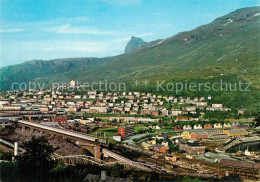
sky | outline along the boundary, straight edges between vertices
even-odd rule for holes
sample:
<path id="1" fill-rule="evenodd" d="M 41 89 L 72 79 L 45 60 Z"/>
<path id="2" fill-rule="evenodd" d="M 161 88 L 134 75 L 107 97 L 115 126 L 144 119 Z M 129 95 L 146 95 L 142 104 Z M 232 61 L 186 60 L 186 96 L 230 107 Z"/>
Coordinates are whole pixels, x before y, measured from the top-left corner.
<path id="1" fill-rule="evenodd" d="M 101 57 L 112 56 L 122 54 L 127 43 L 132 36 L 139 37 L 146 41 L 150 41 L 158 39 L 163 39 L 174 35 L 179 32 L 191 30 L 201 25 L 209 23 L 218 17 L 227 14 L 240 8 L 255 6 L 260 4 L 260 0 L 0 0 L 0 67 L 16 64 L 35 59 L 47 60 L 59 58 L 78 57 Z"/>

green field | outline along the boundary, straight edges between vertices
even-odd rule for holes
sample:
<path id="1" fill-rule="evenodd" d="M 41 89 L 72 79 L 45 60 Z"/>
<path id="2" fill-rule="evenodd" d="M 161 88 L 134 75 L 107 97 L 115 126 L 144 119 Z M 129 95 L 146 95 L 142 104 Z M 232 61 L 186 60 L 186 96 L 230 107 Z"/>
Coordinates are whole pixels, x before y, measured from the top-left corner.
<path id="1" fill-rule="evenodd" d="M 107 139 L 108 138 L 109 138 L 115 135 L 117 135 L 117 131 L 118 132 L 117 128 L 113 127 L 109 127 L 111 128 L 103 128 L 99 129 L 96 131 L 91 133 L 91 135 L 100 137 L 101 134 L 101 138 L 104 138 L 104 133 L 107 133 L 105 134 Z"/>
<path id="2" fill-rule="evenodd" d="M 134 128 L 134 132 L 137 133 L 139 133 L 137 132 L 143 129 L 147 129 L 148 128 L 142 125 L 136 125 Z"/>

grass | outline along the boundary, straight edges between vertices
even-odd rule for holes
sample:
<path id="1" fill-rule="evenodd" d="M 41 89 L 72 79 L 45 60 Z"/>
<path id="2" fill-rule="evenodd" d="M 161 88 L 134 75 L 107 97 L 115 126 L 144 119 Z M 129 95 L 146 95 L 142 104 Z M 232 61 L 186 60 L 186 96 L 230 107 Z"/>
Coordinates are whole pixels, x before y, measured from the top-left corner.
<path id="1" fill-rule="evenodd" d="M 140 125 L 138 125 L 134 127 L 134 132 L 137 133 L 139 133 L 137 132 L 143 129 L 147 129 L 147 127 Z"/>
<path id="2" fill-rule="evenodd" d="M 101 138 L 104 138 L 104 133 L 106 133 L 106 138 L 109 138 L 115 135 L 117 135 L 118 132 L 117 128 L 113 127 L 108 127 L 110 128 L 103 128 L 99 129 L 96 131 L 91 133 L 91 135 L 100 137 L 100 133 L 101 134 Z"/>

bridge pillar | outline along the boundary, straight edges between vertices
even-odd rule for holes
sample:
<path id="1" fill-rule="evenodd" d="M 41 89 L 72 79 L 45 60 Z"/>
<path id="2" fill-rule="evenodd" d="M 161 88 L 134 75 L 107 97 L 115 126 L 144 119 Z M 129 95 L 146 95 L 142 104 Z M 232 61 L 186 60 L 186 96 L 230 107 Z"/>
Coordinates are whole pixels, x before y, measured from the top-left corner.
<path id="1" fill-rule="evenodd" d="M 50 132 L 50 136 L 53 137 L 56 135 L 52 132 Z"/>
<path id="2" fill-rule="evenodd" d="M 42 135 L 43 134 L 43 130 L 39 130 L 40 135 Z"/>
<path id="3" fill-rule="evenodd" d="M 26 132 L 25 131 L 25 127 L 26 126 L 22 125 L 22 133 Z"/>
<path id="4" fill-rule="evenodd" d="M 95 158 L 100 160 L 101 158 L 101 153 L 102 155 L 101 151 L 101 147 L 97 145 L 97 146 L 94 147 L 95 157 Z"/>
<path id="5" fill-rule="evenodd" d="M 31 136 L 34 130 L 33 128 L 30 128 L 30 134 Z"/>

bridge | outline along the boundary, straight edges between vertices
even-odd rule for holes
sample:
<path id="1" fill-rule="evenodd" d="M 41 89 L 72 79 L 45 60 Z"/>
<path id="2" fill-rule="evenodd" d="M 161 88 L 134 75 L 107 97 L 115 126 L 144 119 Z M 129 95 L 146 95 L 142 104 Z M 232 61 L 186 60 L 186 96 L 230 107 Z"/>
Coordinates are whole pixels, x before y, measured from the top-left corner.
<path id="1" fill-rule="evenodd" d="M 12 148 L 14 148 L 14 144 L 5 140 L 1 138 L 0 139 L 0 143 L 2 143 Z M 24 151 L 26 150 L 20 147 L 18 147 L 18 150 L 22 152 L 26 152 Z"/>
<path id="2" fill-rule="evenodd" d="M 22 131 L 23 134 L 25 132 L 28 127 L 29 129 L 30 135 L 33 135 L 34 131 L 37 130 L 38 130 L 40 134 L 47 133 L 54 137 L 55 136 L 60 136 L 64 139 L 68 139 L 74 142 L 74 143 L 78 143 L 79 142 L 89 146 L 85 148 L 95 156 L 95 158 L 100 159 L 101 157 L 101 149 L 99 141 L 99 139 L 95 137 L 85 134 L 69 131 L 58 128 L 47 126 L 40 124 L 22 120 L 18 120 L 17 122 L 20 127 L 21 125 Z"/>
<path id="3" fill-rule="evenodd" d="M 56 154 L 53 154 L 52 158 L 59 161 L 64 163 L 65 164 L 73 165 L 80 164 L 89 164 L 89 163 L 101 166 L 103 166 L 109 164 L 105 162 L 105 161 L 97 159 L 95 157 L 84 155 L 74 155 L 62 156 L 55 153 Z"/>
<path id="4" fill-rule="evenodd" d="M 118 160 L 117 163 L 129 166 L 135 169 L 139 170 L 150 171 L 154 171 L 165 172 L 169 174 L 175 174 L 177 173 L 173 171 L 161 166 L 148 162 L 137 162 L 124 157 L 116 153 L 106 149 L 102 149 L 102 153 L 104 154 L 104 158 L 109 157 L 113 158 L 117 160 Z M 115 161 L 114 163 L 116 163 Z M 110 164 L 112 164 L 111 162 Z"/>
<path id="5" fill-rule="evenodd" d="M 47 131 L 55 135 L 55 134 L 59 134 L 66 137 L 70 138 L 70 137 L 74 139 L 81 140 L 85 141 L 98 142 L 98 138 L 85 134 L 69 131 L 61 129 L 48 126 L 47 126 L 40 124 L 27 121 L 22 120 L 18 120 L 18 124 L 22 125 L 22 130 L 25 130 L 25 127 L 29 127 L 30 129 L 34 129 L 43 130 L 39 132 L 42 132 Z"/>
<path id="6" fill-rule="evenodd" d="M 0 119 L 6 119 L 12 121 L 16 121 L 20 119 L 22 119 L 22 117 L 20 116 L 0 116 Z"/>
<path id="7" fill-rule="evenodd" d="M 61 136 L 65 139 L 69 139 L 79 146 L 87 150 L 92 153 L 94 157 L 90 156 L 80 155 L 60 156 L 55 154 L 54 158 L 65 163 L 69 164 L 82 163 L 82 164 L 91 163 L 101 165 L 112 165 L 117 162 L 125 166 L 129 166 L 136 169 L 140 170 L 151 171 L 162 171 L 169 173 L 174 172 L 163 167 L 134 161 L 120 155 L 107 149 L 101 147 L 100 143 L 101 139 L 85 134 L 69 131 L 40 124 L 22 120 L 18 120 L 17 123 L 22 129 L 22 133 L 29 128 L 31 134 L 33 134 L 34 130 L 39 130 L 40 134 L 47 133 L 51 134 L 53 136 Z M 108 163 L 101 159 L 102 155 L 104 159 L 110 157 L 118 161 L 112 162 Z"/>
<path id="8" fill-rule="evenodd" d="M 249 143 L 256 142 L 260 141 L 260 137 L 258 136 L 252 136 L 254 137 L 250 137 L 238 138 L 236 139 L 224 146 L 223 150 L 225 151 L 237 145 L 245 143 Z"/>
<path id="9" fill-rule="evenodd" d="M 133 161 L 120 155 L 116 153 L 106 149 L 102 149 L 103 155 L 104 153 L 104 158 L 106 157 L 110 157 L 115 159 L 119 161 L 119 163 L 124 164 L 126 164 L 133 167 L 143 170 L 151 171 L 151 169 L 150 169 L 143 164 L 138 162 Z"/>

